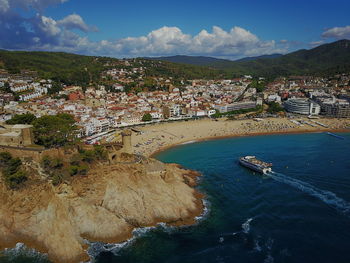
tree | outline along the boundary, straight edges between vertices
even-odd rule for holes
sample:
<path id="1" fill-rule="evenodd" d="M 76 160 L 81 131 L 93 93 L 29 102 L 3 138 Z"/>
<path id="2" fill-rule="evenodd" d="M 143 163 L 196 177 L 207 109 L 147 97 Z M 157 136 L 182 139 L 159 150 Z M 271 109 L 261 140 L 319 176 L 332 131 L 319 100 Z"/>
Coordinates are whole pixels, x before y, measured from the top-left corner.
<path id="1" fill-rule="evenodd" d="M 35 119 L 36 121 L 36 116 L 32 114 L 28 113 L 26 114 L 17 114 L 12 117 L 12 119 L 6 121 L 6 124 L 14 125 L 17 124 L 31 124 Z"/>
<path id="2" fill-rule="evenodd" d="M 26 172 L 21 169 L 22 167 L 22 163 L 20 159 L 18 158 L 13 158 L 10 153 L 6 152 L 1 152 L 0 155 L 0 166 L 2 171 L 2 175 L 7 186 L 13 189 L 17 187 L 28 179 Z"/>
<path id="3" fill-rule="evenodd" d="M 271 113 L 275 113 L 279 112 L 284 111 L 284 109 L 279 103 L 275 102 L 271 102 L 269 105 L 269 107 L 267 111 L 267 112 Z"/>
<path id="4" fill-rule="evenodd" d="M 150 113 L 147 113 L 143 115 L 142 120 L 143 122 L 152 121 L 152 117 Z"/>
<path id="5" fill-rule="evenodd" d="M 263 81 L 255 80 L 254 79 L 250 85 L 249 83 L 249 87 L 252 88 L 254 88 L 258 91 L 256 92 L 261 92 L 265 90 L 266 88 L 266 83 Z"/>
<path id="6" fill-rule="evenodd" d="M 33 122 L 34 130 L 33 128 L 35 142 L 39 145 L 42 145 L 48 148 L 53 147 L 58 147 L 63 146 L 76 140 L 76 132 L 77 128 L 75 124 L 75 121 L 72 115 L 68 114 L 59 114 L 52 116 L 46 115 L 41 117 L 37 119 Z"/>

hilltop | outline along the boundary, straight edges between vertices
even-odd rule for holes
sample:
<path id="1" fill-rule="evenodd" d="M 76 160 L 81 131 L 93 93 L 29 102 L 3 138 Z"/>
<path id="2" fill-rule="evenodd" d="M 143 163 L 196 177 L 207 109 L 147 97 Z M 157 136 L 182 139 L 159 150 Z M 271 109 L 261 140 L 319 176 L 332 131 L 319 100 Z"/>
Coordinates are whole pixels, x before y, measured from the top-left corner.
<path id="1" fill-rule="evenodd" d="M 106 57 L 87 56 L 60 52 L 42 52 L 12 51 L 0 50 L 0 69 L 4 69 L 13 74 L 23 71 L 36 71 L 39 77 L 46 79 L 51 79 L 57 82 L 61 82 L 68 85 L 79 85 L 86 86 L 92 84 L 100 84 L 104 81 L 101 77 L 103 71 L 113 68 L 117 68 L 132 69 L 140 66 L 145 68 L 146 77 L 158 77 L 184 79 L 207 78 L 218 78 L 224 74 L 220 70 L 212 69 L 205 67 L 159 61 L 155 62 L 151 60 L 143 59 L 121 59 Z"/>
<path id="2" fill-rule="evenodd" d="M 130 69 L 141 66 L 145 68 L 145 78 L 150 77 L 155 77 L 172 78 L 178 81 L 192 79 L 213 79 L 237 77 L 243 75 L 248 75 L 269 77 L 273 77 L 293 75 L 330 75 L 336 73 L 342 73 L 350 70 L 350 40 L 341 40 L 329 44 L 325 44 L 309 50 L 300 50 L 284 55 L 276 54 L 245 58 L 235 61 L 199 56 L 195 57 L 191 56 L 179 56 L 152 58 L 120 59 L 105 57 L 88 56 L 58 52 L 40 52 L 10 51 L 0 50 L 0 68 L 7 70 L 10 73 L 18 73 L 24 70 L 36 71 L 41 78 L 49 78 L 55 81 L 70 85 L 80 85 L 85 86 L 93 84 L 104 84 L 101 75 L 103 71 L 113 68 L 117 68 L 126 67 Z M 130 66 L 125 66 L 125 61 L 127 61 Z"/>
<path id="3" fill-rule="evenodd" d="M 156 58 L 156 59 L 181 63 L 199 65 L 203 65 L 220 70 L 225 71 L 226 75 L 243 75 L 247 74 L 257 76 L 273 76 L 271 77 L 294 75 L 325 75 L 345 72 L 350 70 L 350 40 L 341 40 L 331 43 L 325 44 L 309 50 L 303 49 L 284 55 L 275 54 L 271 55 L 247 58 L 245 58 L 235 61 L 203 57 L 177 56 Z"/>

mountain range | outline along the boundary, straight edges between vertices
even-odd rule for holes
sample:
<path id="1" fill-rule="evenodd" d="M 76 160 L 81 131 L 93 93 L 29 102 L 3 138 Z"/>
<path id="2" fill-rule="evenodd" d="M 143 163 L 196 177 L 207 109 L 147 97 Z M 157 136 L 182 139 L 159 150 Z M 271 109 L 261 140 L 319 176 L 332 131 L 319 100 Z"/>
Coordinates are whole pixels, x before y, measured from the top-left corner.
<path id="1" fill-rule="evenodd" d="M 224 71 L 231 74 L 236 75 L 248 74 L 256 76 L 266 76 L 307 75 L 324 75 L 343 72 L 350 71 L 350 40 L 343 39 L 332 43 L 321 45 L 310 50 L 303 49 L 285 55 L 277 54 L 245 58 L 234 61 L 207 57 L 179 56 L 152 58 L 153 59 L 171 62 L 195 65 L 205 66 Z"/>
<path id="2" fill-rule="evenodd" d="M 147 70 L 146 73 L 147 77 L 172 77 L 177 80 L 204 78 L 208 79 L 231 78 L 246 75 L 259 76 L 271 78 L 280 76 L 301 75 L 311 75 L 328 76 L 337 73 L 350 72 L 350 40 L 340 40 L 335 42 L 322 45 L 309 50 L 303 49 L 285 55 L 277 54 L 245 58 L 234 61 L 209 57 L 197 56 L 180 56 L 149 58 L 141 58 L 129 60 L 136 66 L 146 66 Z M 0 50 L 0 69 L 5 69 L 12 73 L 20 72 L 22 70 L 34 70 L 38 72 L 40 77 L 53 79 L 68 84 L 76 84 L 87 85 L 90 83 L 99 83 L 101 80 L 101 72 L 111 67 L 106 67 L 107 64 L 116 64 L 119 60 L 115 58 L 87 56 L 58 52 L 9 51 L 4 50 Z M 157 61 L 162 61 L 162 63 L 154 63 Z"/>

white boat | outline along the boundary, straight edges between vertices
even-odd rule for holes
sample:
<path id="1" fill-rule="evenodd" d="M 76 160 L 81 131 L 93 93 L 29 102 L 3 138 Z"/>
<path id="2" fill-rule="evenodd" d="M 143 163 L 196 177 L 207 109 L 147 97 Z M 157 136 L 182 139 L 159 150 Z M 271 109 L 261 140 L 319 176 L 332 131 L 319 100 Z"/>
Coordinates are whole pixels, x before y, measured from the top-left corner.
<path id="1" fill-rule="evenodd" d="M 267 163 L 257 159 L 255 156 L 246 156 L 244 157 L 240 157 L 239 159 L 239 163 L 243 166 L 260 173 L 266 174 L 270 172 L 272 172 L 272 163 Z"/>

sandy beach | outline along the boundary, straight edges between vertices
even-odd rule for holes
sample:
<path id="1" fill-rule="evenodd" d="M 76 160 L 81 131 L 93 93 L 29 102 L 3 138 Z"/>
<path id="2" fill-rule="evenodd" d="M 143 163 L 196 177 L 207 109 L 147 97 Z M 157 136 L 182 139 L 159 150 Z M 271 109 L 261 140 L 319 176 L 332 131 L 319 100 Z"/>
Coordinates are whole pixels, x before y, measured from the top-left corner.
<path id="1" fill-rule="evenodd" d="M 135 128 L 141 132 L 134 133 L 132 139 L 132 144 L 135 153 L 147 156 L 151 156 L 158 152 L 179 144 L 188 143 L 196 141 L 218 138 L 255 135 L 286 133 L 301 133 L 310 132 L 333 131 L 350 131 L 350 119 L 344 119 L 324 118 L 312 120 L 305 117 L 293 119 L 299 121 L 305 121 L 308 123 L 300 124 L 294 123 L 292 119 L 284 118 L 267 118 L 260 121 L 256 121 L 251 119 L 247 120 L 234 120 L 220 119 L 216 120 L 208 119 L 163 123 L 142 126 Z M 318 122 L 328 127 L 320 125 L 314 122 Z"/>

